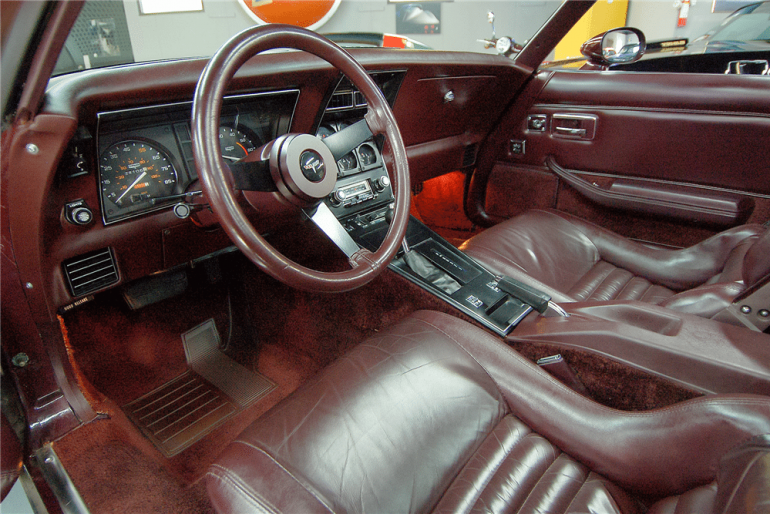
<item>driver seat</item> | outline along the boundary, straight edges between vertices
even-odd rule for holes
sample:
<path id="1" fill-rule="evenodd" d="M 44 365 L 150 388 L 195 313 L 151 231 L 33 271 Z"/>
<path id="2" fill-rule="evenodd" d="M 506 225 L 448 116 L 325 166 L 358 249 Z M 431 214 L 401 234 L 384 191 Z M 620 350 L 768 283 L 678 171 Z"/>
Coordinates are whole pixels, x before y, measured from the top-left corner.
<path id="1" fill-rule="evenodd" d="M 746 512 L 765 507 L 770 499 L 770 445 L 762 435 L 770 432 L 770 398 L 752 395 L 714 395 L 647 412 L 622 412 L 605 407 L 571 390 L 483 330 L 445 314 L 422 311 L 369 339 L 303 386 L 244 431 L 209 469 L 206 480 L 210 499 L 217 512 L 385 512 L 618 512 L 687 513 Z"/>
<path id="2" fill-rule="evenodd" d="M 722 232 L 696 245 L 682 249 L 671 249 L 649 246 L 633 241 L 596 225 L 557 210 L 532 210 L 488 229 L 464 243 L 460 249 L 493 272 L 514 278 L 548 294 L 557 302 L 635 300 L 655 304 L 674 310 L 711 318 L 730 305 L 738 295 L 765 279 L 770 272 L 770 230 L 755 224 L 738 226 Z"/>

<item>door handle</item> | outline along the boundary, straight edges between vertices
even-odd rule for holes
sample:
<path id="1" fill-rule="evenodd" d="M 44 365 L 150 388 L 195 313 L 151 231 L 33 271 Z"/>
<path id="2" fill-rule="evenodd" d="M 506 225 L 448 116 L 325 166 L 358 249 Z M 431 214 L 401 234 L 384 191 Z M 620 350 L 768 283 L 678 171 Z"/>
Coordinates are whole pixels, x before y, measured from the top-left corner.
<path id="1" fill-rule="evenodd" d="M 598 117 L 594 115 L 582 114 L 574 114 L 560 113 L 552 115 L 551 131 L 554 136 L 559 137 L 572 139 L 589 140 L 594 139 Z"/>
<path id="2" fill-rule="evenodd" d="M 560 134 L 576 136 L 585 137 L 586 133 L 586 129 L 571 128 L 565 127 L 555 127 L 556 132 Z"/>

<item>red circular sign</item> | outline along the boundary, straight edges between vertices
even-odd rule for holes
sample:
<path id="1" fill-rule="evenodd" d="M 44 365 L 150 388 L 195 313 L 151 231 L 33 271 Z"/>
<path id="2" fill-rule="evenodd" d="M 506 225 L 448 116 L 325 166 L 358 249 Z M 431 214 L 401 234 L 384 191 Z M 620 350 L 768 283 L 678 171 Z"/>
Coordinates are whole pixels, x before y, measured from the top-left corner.
<path id="1" fill-rule="evenodd" d="M 314 30 L 318 28 L 331 18 L 342 0 L 237 0 L 247 13 L 259 24 L 278 23 L 289 24 Z"/>

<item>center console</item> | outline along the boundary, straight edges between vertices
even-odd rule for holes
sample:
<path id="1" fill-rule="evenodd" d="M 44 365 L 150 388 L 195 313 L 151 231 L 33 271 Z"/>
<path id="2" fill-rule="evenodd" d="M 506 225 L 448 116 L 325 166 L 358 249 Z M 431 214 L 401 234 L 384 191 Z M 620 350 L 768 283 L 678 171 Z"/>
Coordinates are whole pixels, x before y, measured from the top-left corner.
<path id="1" fill-rule="evenodd" d="M 392 270 L 442 299 L 503 337 L 532 310 L 532 306 L 501 288 L 498 278 L 435 233 L 415 218 L 411 216 L 405 239 L 408 252 L 402 250 L 390 265 Z M 377 250 L 385 237 L 392 214 L 393 192 L 380 152 L 374 140 L 364 143 L 339 162 L 340 172 L 336 186 L 325 202 L 349 234 L 358 245 L 373 252 Z"/>

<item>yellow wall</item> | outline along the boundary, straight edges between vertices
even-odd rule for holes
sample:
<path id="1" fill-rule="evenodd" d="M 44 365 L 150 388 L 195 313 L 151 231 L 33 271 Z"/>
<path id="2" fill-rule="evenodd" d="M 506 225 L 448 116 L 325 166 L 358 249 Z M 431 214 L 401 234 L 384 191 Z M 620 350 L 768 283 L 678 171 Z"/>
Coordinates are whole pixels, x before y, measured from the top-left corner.
<path id="1" fill-rule="evenodd" d="M 628 0 L 598 0 L 556 47 L 554 59 L 559 60 L 577 58 L 581 57 L 580 48 L 585 41 L 601 33 L 614 28 L 625 26 L 628 7 Z"/>

